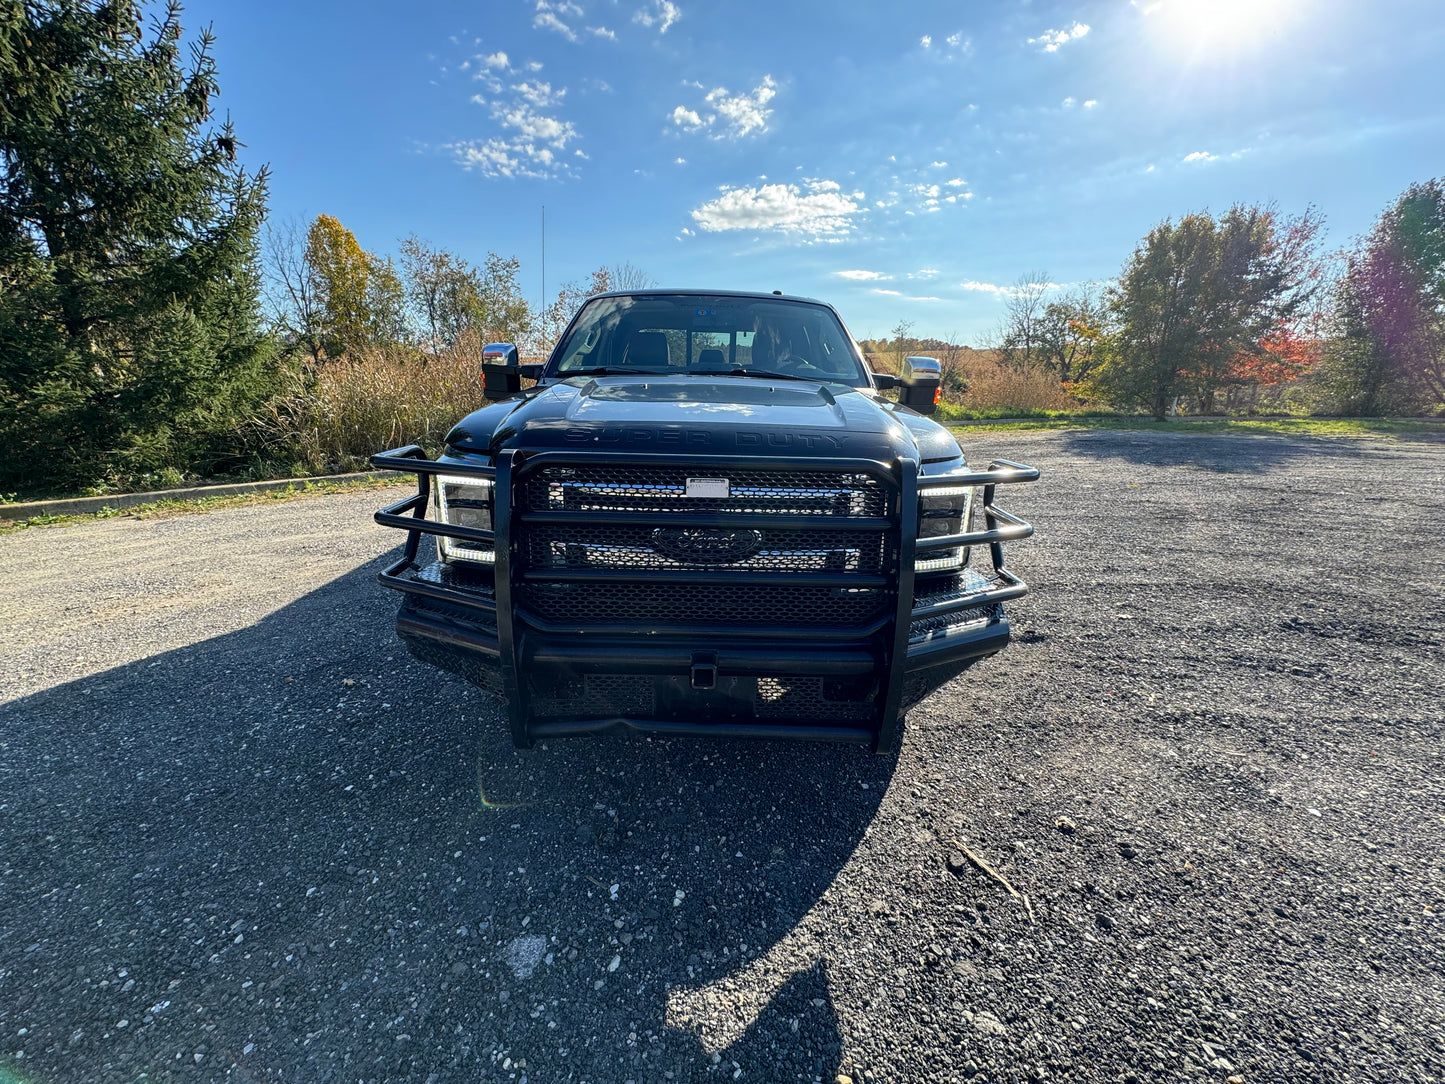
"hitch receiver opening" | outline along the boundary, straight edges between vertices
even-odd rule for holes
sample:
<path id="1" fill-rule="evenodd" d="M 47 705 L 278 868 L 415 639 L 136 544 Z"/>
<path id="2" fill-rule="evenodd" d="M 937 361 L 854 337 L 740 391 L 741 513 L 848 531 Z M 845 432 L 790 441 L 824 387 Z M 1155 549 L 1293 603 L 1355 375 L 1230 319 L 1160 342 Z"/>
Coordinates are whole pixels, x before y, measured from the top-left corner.
<path id="1" fill-rule="evenodd" d="M 716 653 L 708 652 L 693 653 L 690 670 L 690 685 L 695 690 L 712 690 L 716 688 L 718 672 Z"/>

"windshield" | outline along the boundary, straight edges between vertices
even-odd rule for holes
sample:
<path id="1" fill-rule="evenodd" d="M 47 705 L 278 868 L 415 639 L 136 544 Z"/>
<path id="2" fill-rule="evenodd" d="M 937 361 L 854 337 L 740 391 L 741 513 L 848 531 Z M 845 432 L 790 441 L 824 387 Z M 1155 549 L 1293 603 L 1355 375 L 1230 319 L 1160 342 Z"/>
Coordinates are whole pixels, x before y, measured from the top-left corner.
<path id="1" fill-rule="evenodd" d="M 730 373 L 766 375 L 863 385 L 868 381 L 845 329 L 831 310 L 821 305 L 772 298 L 690 295 L 646 295 L 597 298 L 587 303 L 552 357 L 546 376 L 602 371 L 668 374 Z"/>

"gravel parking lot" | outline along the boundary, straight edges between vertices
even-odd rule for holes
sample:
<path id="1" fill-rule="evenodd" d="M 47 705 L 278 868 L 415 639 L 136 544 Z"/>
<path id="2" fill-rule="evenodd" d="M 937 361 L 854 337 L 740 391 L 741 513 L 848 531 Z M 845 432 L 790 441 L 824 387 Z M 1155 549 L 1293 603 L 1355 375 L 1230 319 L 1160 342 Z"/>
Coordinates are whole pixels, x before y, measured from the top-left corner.
<path id="1" fill-rule="evenodd" d="M 972 460 L 1001 454 L 1040 465 L 1045 479 L 1006 494 L 1039 533 L 1010 551 L 1035 593 L 1013 607 L 1017 641 L 913 711 L 896 759 L 849 748 L 606 738 L 511 750 L 500 710 L 465 684 L 410 661 L 390 630 L 396 601 L 373 582 L 400 537 L 369 522 L 382 493 L 304 499 L 183 517 L 17 532 L 0 539 L 0 1081 L 664 1081 L 1434 1081 L 1445 1079 L 1445 771 L 1441 690 L 1445 663 L 1445 443 L 1093 432 L 983 432 L 965 441 Z M 963 844 L 1024 895 L 955 857 Z"/>

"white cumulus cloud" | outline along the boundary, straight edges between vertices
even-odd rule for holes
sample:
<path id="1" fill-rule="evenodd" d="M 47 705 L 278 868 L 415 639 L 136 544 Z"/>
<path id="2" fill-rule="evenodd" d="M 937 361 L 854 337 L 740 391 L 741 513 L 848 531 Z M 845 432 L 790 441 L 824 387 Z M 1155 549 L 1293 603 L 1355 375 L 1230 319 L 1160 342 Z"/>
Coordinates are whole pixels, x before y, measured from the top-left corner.
<path id="1" fill-rule="evenodd" d="M 704 126 L 704 122 L 701 116 L 695 111 L 680 105 L 673 110 L 671 117 L 673 123 L 690 131 L 695 130 Z"/>
<path id="2" fill-rule="evenodd" d="M 1210 161 L 1216 160 L 1217 156 L 1206 151 L 1196 151 L 1188 154 L 1183 158 L 1183 162 Z"/>
<path id="3" fill-rule="evenodd" d="M 1004 296 L 1012 293 L 1012 287 L 974 280 L 961 282 L 959 287 L 967 291 L 988 293 L 997 296 Z"/>
<path id="4" fill-rule="evenodd" d="M 718 197 L 703 204 L 691 212 L 693 218 L 704 231 L 715 232 L 734 230 L 770 231 L 813 238 L 832 238 L 848 233 L 853 227 L 853 217 L 863 212 L 862 192 L 844 193 L 835 181 L 810 181 L 800 185 L 775 183 L 752 187 L 724 187 Z"/>
<path id="5" fill-rule="evenodd" d="M 1048 30 L 1038 37 L 1028 39 L 1028 44 L 1038 46 L 1045 52 L 1051 53 L 1056 52 L 1065 44 L 1089 34 L 1090 28 L 1086 23 L 1074 22 L 1069 28 Z"/>
<path id="6" fill-rule="evenodd" d="M 942 39 L 942 43 L 937 52 L 941 55 L 949 58 L 967 53 L 971 48 L 971 41 L 960 31 L 949 35 Z M 936 39 L 931 35 L 924 34 L 920 39 L 920 45 L 926 50 L 933 49 Z"/>
<path id="7" fill-rule="evenodd" d="M 566 96 L 566 88 L 556 88 L 542 79 L 528 79 L 504 88 L 499 80 L 490 80 L 493 97 L 489 100 L 474 94 L 470 101 L 487 108 L 498 132 L 489 137 L 455 142 L 446 146 L 460 165 L 489 177 L 510 178 L 547 178 L 571 174 L 572 168 L 563 156 L 579 135 L 573 123 L 554 114 Z M 575 148 L 570 151 L 572 158 L 586 159 L 585 153 Z M 504 61 L 488 66 L 499 70 Z"/>
<path id="8" fill-rule="evenodd" d="M 664 34 L 681 16 L 681 9 L 669 0 L 652 0 L 651 4 L 639 9 L 633 16 L 633 22 L 648 28 L 656 26 L 660 34 Z"/>
<path id="9" fill-rule="evenodd" d="M 968 291 L 986 293 L 998 297 L 1012 297 L 1018 295 L 1020 291 L 1020 287 L 1012 285 L 1002 285 L 974 280 L 959 283 L 959 288 Z M 1065 283 L 1045 283 L 1040 289 L 1044 292 L 1058 291 L 1068 288 L 1071 284 Z"/>
<path id="10" fill-rule="evenodd" d="M 854 281 L 875 281 L 892 279 L 892 276 L 876 271 L 856 269 L 854 270 L 842 270 L 833 272 L 834 276 Z"/>
<path id="11" fill-rule="evenodd" d="M 512 89 L 525 101 L 536 108 L 543 108 L 559 103 L 566 93 L 565 88 L 555 91 L 548 82 L 537 80 L 529 80 L 516 85 Z"/>
<path id="12" fill-rule="evenodd" d="M 738 139 L 754 133 L 766 131 L 772 112 L 769 104 L 777 94 L 777 85 L 771 76 L 765 75 L 758 85 L 748 92 L 733 94 L 721 86 L 707 92 L 698 110 L 679 105 L 669 114 L 673 124 L 689 132 L 707 129 L 713 139 Z"/>
<path id="13" fill-rule="evenodd" d="M 556 13 L 548 8 L 543 8 L 536 13 L 533 20 L 533 26 L 539 29 L 545 29 L 552 30 L 564 36 L 567 40 L 576 42 L 577 38 L 575 31 L 568 25 L 562 21 Z"/>
<path id="14" fill-rule="evenodd" d="M 475 169 L 487 176 L 508 178 L 521 177 L 538 178 L 552 176 L 556 165 L 555 156 L 551 150 L 495 138 L 482 141 L 468 141 L 449 145 L 459 163 L 468 170 Z"/>

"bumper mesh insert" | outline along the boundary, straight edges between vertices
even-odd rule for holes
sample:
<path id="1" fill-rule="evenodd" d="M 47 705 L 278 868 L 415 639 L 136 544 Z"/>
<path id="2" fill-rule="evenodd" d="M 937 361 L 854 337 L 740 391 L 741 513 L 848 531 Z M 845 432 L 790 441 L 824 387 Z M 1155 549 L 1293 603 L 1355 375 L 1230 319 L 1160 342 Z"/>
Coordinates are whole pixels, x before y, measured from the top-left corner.
<path id="1" fill-rule="evenodd" d="M 698 585 L 597 583 L 567 584 L 528 583 L 518 587 L 520 602 L 540 620 L 563 627 L 632 625 L 639 631 L 666 626 L 691 626 L 701 623 L 723 626 L 751 626 L 761 624 L 842 627 L 863 626 L 880 616 L 890 597 L 882 588 L 751 587 Z"/>

